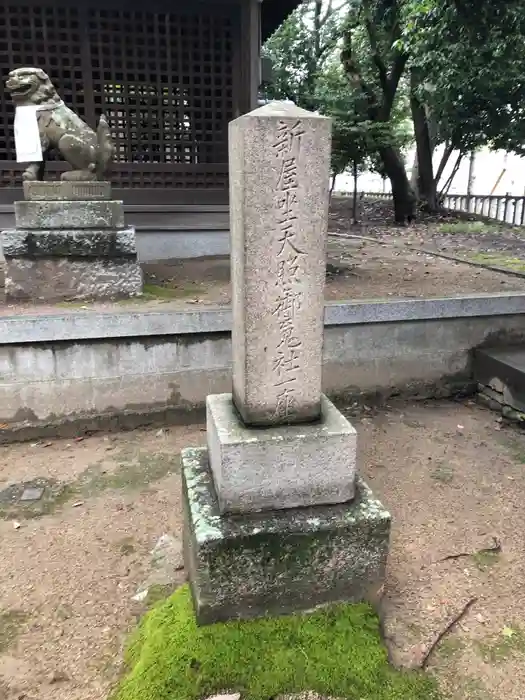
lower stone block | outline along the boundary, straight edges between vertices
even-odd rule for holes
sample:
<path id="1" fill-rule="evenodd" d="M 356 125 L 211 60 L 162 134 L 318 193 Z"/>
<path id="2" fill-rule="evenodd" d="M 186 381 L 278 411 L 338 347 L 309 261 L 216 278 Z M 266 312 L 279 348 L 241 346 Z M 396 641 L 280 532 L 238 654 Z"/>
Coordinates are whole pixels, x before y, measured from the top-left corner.
<path id="1" fill-rule="evenodd" d="M 140 295 L 142 291 L 142 271 L 136 258 L 78 259 L 56 257 L 35 259 L 21 258 L 6 258 L 5 267 L 5 293 L 7 301 L 24 301 L 28 300 L 53 302 L 62 300 L 123 298 Z"/>
<path id="2" fill-rule="evenodd" d="M 390 533 L 391 517 L 362 480 L 358 479 L 355 500 L 349 504 L 271 511 L 246 515 L 224 515 L 220 513 L 208 460 L 207 448 L 182 450 L 182 469 L 185 517 L 184 547 L 186 568 L 188 572 L 199 624 L 308 610 L 327 603 L 365 601 L 378 602 L 384 580 Z"/>

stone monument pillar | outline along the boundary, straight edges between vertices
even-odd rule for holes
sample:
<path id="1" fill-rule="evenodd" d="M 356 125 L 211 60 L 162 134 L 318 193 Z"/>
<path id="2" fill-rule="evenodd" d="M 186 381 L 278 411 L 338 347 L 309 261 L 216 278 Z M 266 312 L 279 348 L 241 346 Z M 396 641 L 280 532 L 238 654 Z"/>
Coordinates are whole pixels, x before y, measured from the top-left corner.
<path id="1" fill-rule="evenodd" d="M 185 505 L 185 555 L 198 619 L 200 623 L 307 609 L 329 602 L 375 599 L 383 585 L 391 518 L 356 473 L 356 431 L 321 391 L 325 265 L 330 155 L 330 120 L 288 104 L 272 103 L 232 121 L 229 132 L 230 212 L 233 315 L 233 393 L 207 397 L 207 449 L 185 449 L 182 454 Z"/>
<path id="2" fill-rule="evenodd" d="M 111 199 L 111 184 L 104 181 L 62 181 L 58 182 L 26 181 L 24 185 L 24 201 L 15 202 L 15 229 L 2 231 L 1 240 L 5 261 L 5 292 L 7 301 L 53 302 L 65 299 L 103 299 L 135 296 L 142 294 L 142 275 L 137 257 L 134 228 L 124 225 L 123 202 Z"/>

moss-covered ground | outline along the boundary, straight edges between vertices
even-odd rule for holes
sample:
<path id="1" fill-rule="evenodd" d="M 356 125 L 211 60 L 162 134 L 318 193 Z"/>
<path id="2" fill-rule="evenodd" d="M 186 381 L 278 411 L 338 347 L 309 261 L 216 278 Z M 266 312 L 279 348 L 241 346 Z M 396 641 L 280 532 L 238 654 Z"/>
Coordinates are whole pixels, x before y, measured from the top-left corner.
<path id="1" fill-rule="evenodd" d="M 143 619 L 133 636 L 126 654 L 127 674 L 113 694 L 113 700 L 195 700 L 222 692 L 240 692 L 244 700 L 268 700 L 276 696 L 311 690 L 323 695 L 354 700 L 438 700 L 440 696 L 434 678 L 417 671 L 405 672 L 396 670 L 388 663 L 386 650 L 381 640 L 378 619 L 367 604 L 333 606 L 310 614 L 197 627 L 194 616 L 188 586 L 183 586 L 166 600 L 158 603 Z"/>

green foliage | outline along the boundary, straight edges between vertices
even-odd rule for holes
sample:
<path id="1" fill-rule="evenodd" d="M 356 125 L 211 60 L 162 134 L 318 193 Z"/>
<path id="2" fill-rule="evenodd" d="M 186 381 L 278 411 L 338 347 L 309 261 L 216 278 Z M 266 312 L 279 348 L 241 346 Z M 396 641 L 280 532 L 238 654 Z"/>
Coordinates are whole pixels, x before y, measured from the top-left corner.
<path id="1" fill-rule="evenodd" d="M 288 99 L 307 109 L 314 110 L 332 117 L 333 121 L 332 144 L 332 169 L 335 175 L 351 167 L 358 170 L 371 169 L 382 172 L 382 165 L 377 156 L 379 147 L 391 145 L 401 149 L 412 139 L 407 119 L 407 100 L 397 100 L 392 112 L 392 118 L 386 122 L 377 123 L 368 116 L 366 95 L 349 82 L 340 62 L 341 38 L 343 27 L 349 20 L 352 11 L 352 3 L 336 6 L 331 2 L 321 4 L 315 0 L 308 0 L 295 11 L 266 43 L 263 52 L 273 62 L 274 78 L 272 85 L 266 86 L 265 97 L 273 99 Z M 366 32 L 357 24 L 356 34 L 365 52 Z M 368 67 L 371 76 L 374 72 L 371 63 Z"/>
<path id="2" fill-rule="evenodd" d="M 270 99 L 287 99 L 307 109 L 315 109 L 315 93 L 317 77 L 322 75 L 326 64 L 330 62 L 337 45 L 343 13 L 342 6 L 334 6 L 333 2 L 323 3 L 316 0 L 306 0 L 284 22 L 281 26 L 265 44 L 261 53 L 272 60 L 274 77 L 271 85 L 266 86 L 266 96 Z"/>
<path id="3" fill-rule="evenodd" d="M 396 670 L 388 664 L 386 651 L 380 639 L 378 620 L 368 605 L 339 605 L 310 614 L 197 627 L 194 616 L 188 587 L 184 586 L 145 616 L 127 651 L 127 660 L 130 669 L 113 696 L 113 700 L 195 700 L 225 691 L 240 692 L 245 700 L 266 700 L 277 695 L 312 690 L 322 695 L 358 700 L 436 700 L 440 697 L 434 680 L 421 672 L 404 672 Z"/>
<path id="4" fill-rule="evenodd" d="M 454 3 L 449 0 L 405 0 L 402 6 L 403 34 L 401 41 L 405 50 L 410 51 L 411 63 L 420 77 L 419 96 L 429 106 L 438 129 L 438 141 L 447 141 L 460 150 L 469 151 L 486 145 L 525 154 L 525 144 L 525 6 L 521 0 L 508 0 L 502 3 L 491 0 L 463 0 Z"/>

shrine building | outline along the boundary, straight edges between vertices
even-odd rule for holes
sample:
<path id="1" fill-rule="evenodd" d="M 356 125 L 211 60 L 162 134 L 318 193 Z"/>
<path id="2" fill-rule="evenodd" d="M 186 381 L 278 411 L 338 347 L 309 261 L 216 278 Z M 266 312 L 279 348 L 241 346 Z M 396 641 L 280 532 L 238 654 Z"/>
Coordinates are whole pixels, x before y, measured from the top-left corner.
<path id="1" fill-rule="evenodd" d="M 16 162 L 13 126 L 14 109 L 3 83 L 10 69 L 25 66 L 36 66 L 47 72 L 63 100 L 94 128 L 103 112 L 110 124 L 117 149 L 111 177 L 115 198 L 124 200 L 128 222 L 135 225 L 146 257 L 177 257 L 180 247 L 203 246 L 208 254 L 219 252 L 221 231 L 223 242 L 228 232 L 228 121 L 256 107 L 261 79 L 260 46 L 273 33 L 291 11 L 299 4 L 299 0 L 232 0 L 226 3 L 213 0 L 26 0 L 1 0 L 0 11 L 0 227 L 12 226 L 12 202 L 22 197 L 21 174 L 25 166 Z M 47 164 L 48 178 L 56 178 L 67 166 L 57 159 Z M 143 236 L 150 236 L 151 247 Z"/>

